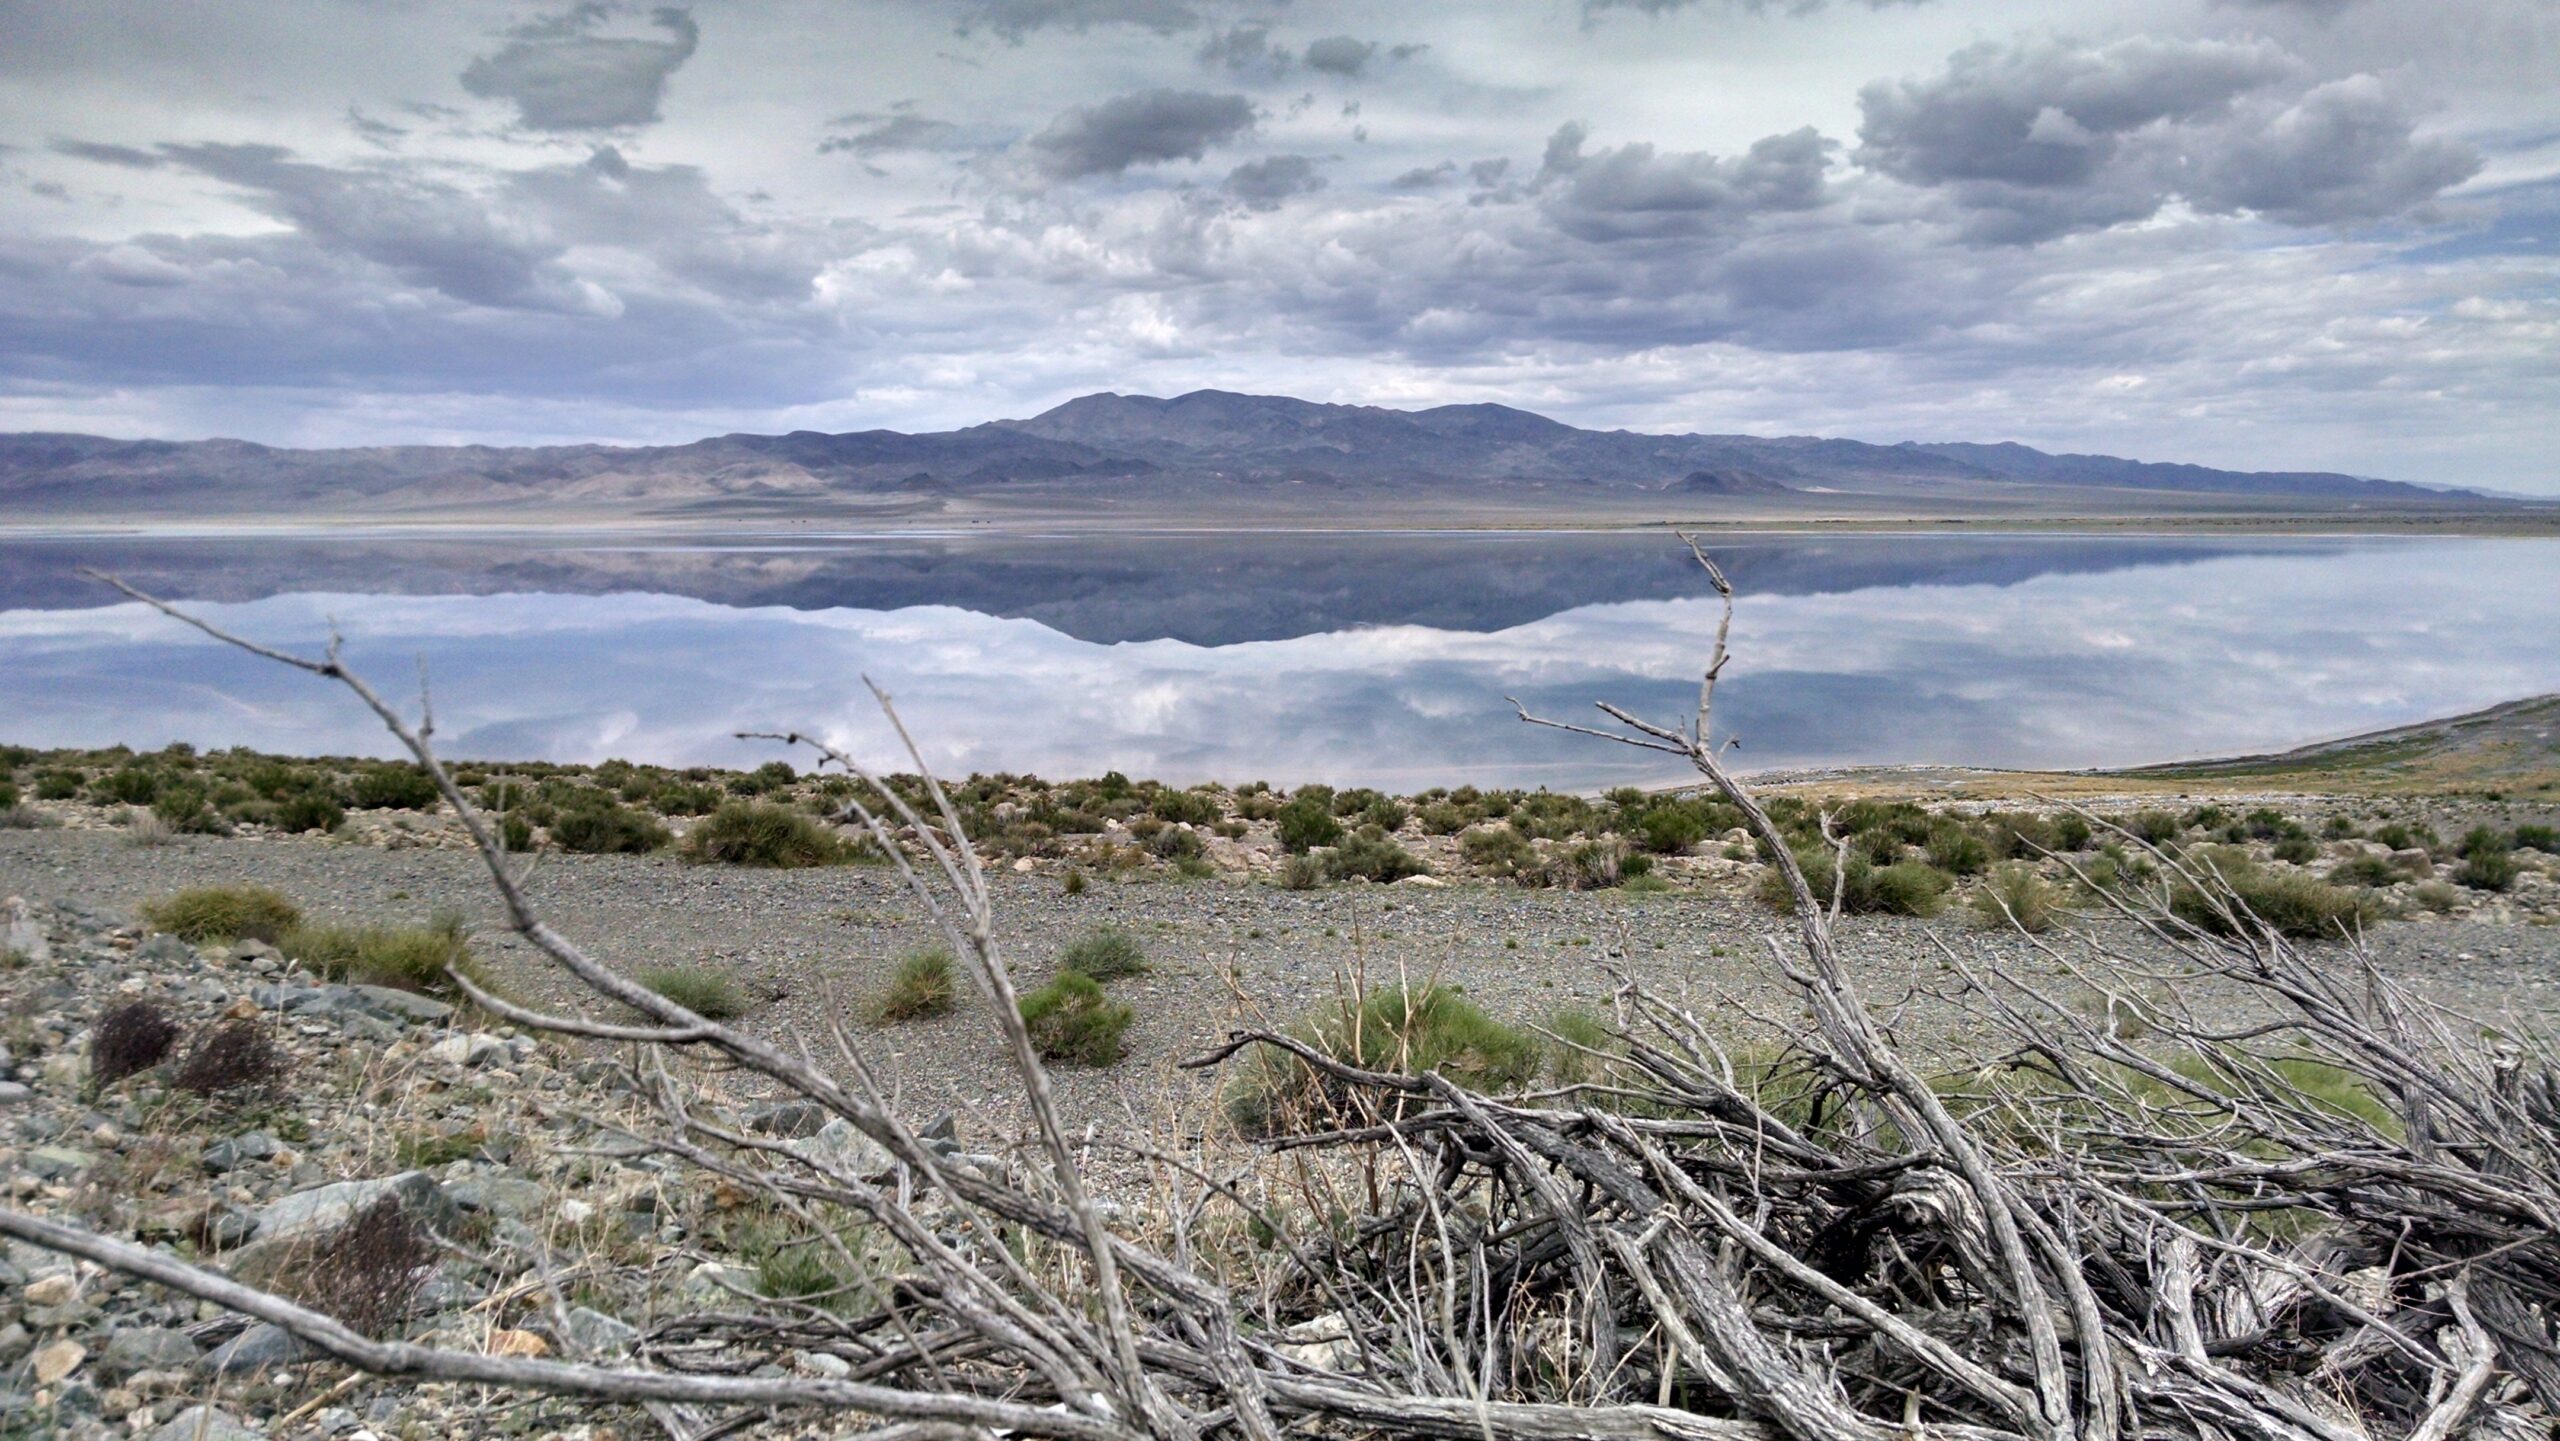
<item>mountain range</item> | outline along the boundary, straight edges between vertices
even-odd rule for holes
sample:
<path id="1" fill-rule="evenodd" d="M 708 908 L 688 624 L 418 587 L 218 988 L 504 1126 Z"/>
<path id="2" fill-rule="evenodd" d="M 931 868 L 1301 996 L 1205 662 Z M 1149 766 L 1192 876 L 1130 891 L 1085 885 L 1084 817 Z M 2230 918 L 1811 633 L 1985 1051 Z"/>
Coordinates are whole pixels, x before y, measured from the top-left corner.
<path id="1" fill-rule="evenodd" d="M 995 421 L 946 432 L 731 434 L 667 446 L 405 446 L 296 450 L 232 440 L 177 442 L 49 433 L 0 434 L 0 521 L 553 515 L 639 519 L 935 514 L 1114 506 L 1160 512 L 1363 506 L 1429 511 L 1473 504 L 1535 512 L 1561 505 L 1613 514 L 1853 512 L 1889 509 L 2109 511 L 2478 506 L 2503 502 L 2475 492 L 2325 472 L 2242 472 L 2097 455 L 2052 454 L 2014 443 L 1869 443 L 1845 439 L 1585 430 L 1509 406 L 1470 403 L 1410 411 L 1203 390 L 1168 399 L 1100 392 L 1025 419 Z"/>

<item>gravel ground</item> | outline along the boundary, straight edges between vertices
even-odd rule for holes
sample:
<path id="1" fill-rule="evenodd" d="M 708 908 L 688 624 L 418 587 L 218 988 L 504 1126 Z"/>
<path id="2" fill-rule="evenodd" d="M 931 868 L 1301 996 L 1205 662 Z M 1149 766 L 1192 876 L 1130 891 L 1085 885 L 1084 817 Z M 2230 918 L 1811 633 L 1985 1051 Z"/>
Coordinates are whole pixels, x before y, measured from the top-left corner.
<path id="1" fill-rule="evenodd" d="M 1059 1068 L 1058 1087 L 1067 1109 L 1084 1120 L 1159 1119 L 1202 1095 L 1198 1082 L 1172 1066 L 1254 1011 L 1283 1024 L 1333 992 L 1343 976 L 1442 975 L 1503 1019 L 1531 1022 L 1566 1004 L 1604 1004 L 1616 969 L 1665 992 L 1689 991 L 1702 1013 L 1793 1015 L 1793 1002 L 1762 941 L 1784 924 L 1738 893 L 1710 885 L 1652 894 L 1543 891 L 1465 882 L 1442 887 L 1346 885 L 1302 892 L 1237 880 L 1104 882 L 1069 897 L 1054 876 L 995 876 L 1001 940 L 1025 987 L 1044 978 L 1058 949 L 1091 927 L 1115 922 L 1140 936 L 1154 970 L 1112 986 L 1137 1012 L 1128 1060 L 1104 1071 Z M 555 927 L 617 966 L 711 963 L 729 969 L 759 1000 L 747 1023 L 773 1033 L 795 1026 L 822 1045 L 828 1007 L 840 1007 L 866 1056 L 919 1106 L 985 1110 L 1009 1094 L 1000 1049 L 975 1001 L 940 1019 L 882 1030 L 859 1022 L 860 1004 L 902 952 L 934 940 L 887 868 L 764 871 L 688 865 L 670 858 L 542 855 L 528 887 Z M 70 900 L 118 914 L 183 885 L 249 881 L 282 889 L 322 922 L 422 920 L 441 908 L 465 914 L 500 980 L 526 999 L 564 1000 L 568 993 L 503 926 L 477 859 L 448 848 L 387 849 L 310 839 L 192 837 L 140 848 L 105 830 L 0 831 L 0 896 Z M 2374 944 L 2384 970 L 2485 1019 L 2547 1025 L 2560 1008 L 2560 926 L 2433 918 L 2379 926 Z M 1939 943 L 1983 968 L 2029 978 L 2059 975 L 2057 963 L 2020 938 L 1984 930 L 1955 909 L 1933 921 L 1853 917 L 1843 936 L 1872 1004 L 1898 1010 L 1906 1033 L 1926 1044 L 1963 1043 L 1963 1018 L 1927 993 L 1951 978 Z M 2088 922 L 2091 933 L 2138 945 L 2125 927 Z"/>

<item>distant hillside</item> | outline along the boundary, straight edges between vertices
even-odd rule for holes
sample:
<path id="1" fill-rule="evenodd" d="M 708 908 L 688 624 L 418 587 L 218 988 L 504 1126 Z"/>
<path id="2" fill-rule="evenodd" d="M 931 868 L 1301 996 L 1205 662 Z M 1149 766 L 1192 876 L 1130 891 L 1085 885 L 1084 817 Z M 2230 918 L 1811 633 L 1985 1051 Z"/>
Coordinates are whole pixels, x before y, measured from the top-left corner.
<path id="1" fill-rule="evenodd" d="M 1960 504 L 1980 510 L 2074 504 L 2069 497 L 2113 492 L 2118 507 L 2139 510 L 2153 497 L 2357 507 L 2502 504 L 2485 496 L 2331 473 L 2233 471 L 2087 455 L 2053 455 L 2015 444 L 1871 444 L 1843 439 L 1588 431 L 1503 405 L 1456 405 L 1409 411 L 1200 390 L 1170 399 L 1102 393 L 1074 399 L 1030 419 L 995 421 L 945 433 L 731 434 L 675 446 L 427 447 L 290 450 L 237 441 L 126 441 L 66 434 L 0 435 L 0 521 L 67 516 L 138 519 L 292 515 L 393 516 L 534 511 L 620 516 L 880 514 L 942 508 L 957 502 L 1072 505 L 1128 502 L 1175 509 L 1281 498 L 1316 507 L 1367 496 L 1433 504 L 1642 504 L 1649 495 L 1684 514 L 1712 504 L 1803 505 L 1813 496 Z"/>

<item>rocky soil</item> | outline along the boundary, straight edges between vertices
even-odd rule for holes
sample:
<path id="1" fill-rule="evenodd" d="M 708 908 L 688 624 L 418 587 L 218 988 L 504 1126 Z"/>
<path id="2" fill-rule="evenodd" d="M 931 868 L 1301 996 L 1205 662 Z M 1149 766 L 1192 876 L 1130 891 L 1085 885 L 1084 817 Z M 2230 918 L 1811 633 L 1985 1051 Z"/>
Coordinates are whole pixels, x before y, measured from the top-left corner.
<path id="1" fill-rule="evenodd" d="M 8 1202 L 236 1268 L 279 1268 L 380 1195 L 396 1195 L 447 1240 L 399 1330 L 472 1349 L 606 1356 L 759 1283 L 716 1194 L 678 1177 L 612 1129 L 631 1099 L 614 1057 L 519 1035 L 406 992 L 322 983 L 259 943 L 197 948 L 133 924 L 140 903 L 187 885 L 250 882 L 282 889 L 318 922 L 382 923 L 461 911 L 497 981 L 528 1001 L 575 1000 L 507 934 L 475 858 L 452 848 L 269 837 L 187 837 L 144 847 L 109 829 L 0 831 L 0 896 L 16 898 L 0 979 L 0 1188 Z M 1138 935 L 1153 969 L 1112 985 L 1138 1012 L 1129 1060 L 1109 1069 L 1060 1068 L 1061 1099 L 1079 1122 L 1192 1128 L 1211 1123 L 1211 1084 L 1172 1065 L 1243 1019 L 1285 1023 L 1337 988 L 1421 975 L 1458 984 L 1496 1017 L 1530 1024 L 1566 1005 L 1600 1006 L 1622 975 L 1677 994 L 1740 1028 L 1794 1014 L 1762 940 L 1784 924 L 1750 899 L 1741 866 L 1646 892 L 1535 890 L 1477 881 L 1287 889 L 1243 877 L 1098 879 L 1074 895 L 1055 872 L 1002 872 L 995 887 L 1007 954 L 1035 982 L 1069 941 L 1106 922 Z M 354 1383 L 272 1330 L 16 1245 L 0 1263 L 0 1436 L 152 1437 L 208 1437 L 632 1436 L 651 1429 L 563 1402 L 495 1401 L 472 1388 Z M 862 1004 L 901 954 L 934 939 L 885 867 L 752 871 L 645 856 L 539 855 L 529 888 L 558 928 L 618 965 L 710 964 L 744 983 L 752 1028 L 813 1033 L 840 1016 L 920 1116 L 955 1111 L 950 1145 L 995 1150 L 1014 1122 L 1001 1051 L 976 1001 L 937 1019 L 882 1029 L 862 1020 Z M 2538 860 L 2512 891 L 2378 926 L 2374 946 L 2385 970 L 2496 1024 L 2547 1026 L 2560 1009 L 2560 884 Z M 1869 996 L 1909 1037 L 1961 1050 L 1966 1019 L 1942 997 L 1956 957 L 2070 991 L 2058 957 L 1955 909 L 1935 919 L 1852 917 L 1843 932 Z M 98 1017 L 131 1000 L 154 1000 L 180 1025 L 179 1055 L 225 1017 L 255 1021 L 288 1053 L 288 1080 L 262 1091 L 203 1098 L 176 1089 L 165 1067 L 98 1088 L 89 1070 Z M 702 1075 L 702 1102 L 751 1121 L 770 1100 Z M 2141 944 L 2126 928 L 2082 917 L 2052 944 Z M 541 1257 L 603 1255 L 615 1264 L 544 1285 Z M 780 1352 L 740 1365 L 831 1373 L 839 1357 Z M 801 1119 L 768 1111 L 762 1121 L 789 1133 Z"/>

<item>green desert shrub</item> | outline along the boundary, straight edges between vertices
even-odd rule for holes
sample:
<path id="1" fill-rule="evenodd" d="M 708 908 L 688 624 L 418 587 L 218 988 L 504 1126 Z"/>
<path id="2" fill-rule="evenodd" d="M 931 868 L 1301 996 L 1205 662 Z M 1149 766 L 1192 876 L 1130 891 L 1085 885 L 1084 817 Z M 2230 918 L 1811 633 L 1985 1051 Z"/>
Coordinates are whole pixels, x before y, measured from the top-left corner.
<path id="1" fill-rule="evenodd" d="M 1060 971 L 1075 971 L 1098 981 L 1108 981 L 1145 973 L 1150 967 L 1136 938 L 1122 927 L 1102 926 L 1088 931 L 1061 950 L 1058 962 Z"/>
<path id="2" fill-rule="evenodd" d="M 254 939 L 274 943 L 301 923 L 299 908 L 287 897 L 271 888 L 252 885 L 192 887 L 144 904 L 141 916 L 150 927 L 193 943 Z"/>
<path id="3" fill-rule="evenodd" d="M 890 979 L 871 1006 L 873 1018 L 884 1025 L 935 1017 L 949 1012 L 956 1003 L 957 990 L 954 959 L 946 949 L 932 948 L 911 952 L 900 960 Z"/>
<path id="4" fill-rule="evenodd" d="M 666 845 L 670 837 L 669 830 L 652 815 L 608 800 L 600 804 L 590 803 L 558 813 L 549 826 L 552 842 L 563 850 L 586 854 L 645 854 Z"/>
<path id="5" fill-rule="evenodd" d="M 454 994 L 456 974 L 481 984 L 482 976 L 469 946 L 466 929 L 458 916 L 445 915 L 423 926 L 298 926 L 277 940 L 279 951 L 324 978 L 436 994 Z"/>
<path id="6" fill-rule="evenodd" d="M 357 808 L 419 810 L 432 809 L 440 798 L 435 783 L 421 768 L 404 765 L 371 765 L 358 769 L 349 790 L 351 801 Z"/>
<path id="7" fill-rule="evenodd" d="M 2300 938 L 2337 937 L 2367 926 L 2381 914 L 2370 893 L 2338 886 L 2296 868 L 2269 869 L 2255 865 L 2242 853 L 2218 850 L 2207 858 L 2232 897 L 2264 926 L 2286 936 Z M 2180 919 L 2210 933 L 2231 935 L 2240 929 L 2206 889 L 2182 880 L 2171 888 L 2170 909 Z"/>
<path id="8" fill-rule="evenodd" d="M 685 836 L 684 852 L 691 860 L 771 868 L 805 868 L 836 864 L 849 858 L 849 848 L 829 828 L 802 810 L 770 803 L 729 802 L 698 824 Z"/>
<path id="9" fill-rule="evenodd" d="M 1836 870 L 1830 851 L 1810 847 L 1797 853 L 1797 859 L 1818 904 L 1828 907 L 1837 885 L 1841 907 L 1846 914 L 1871 913 L 1928 916 L 1938 913 L 1953 880 L 1926 863 L 1906 861 L 1878 867 L 1852 849 L 1843 869 Z M 1773 866 L 1761 879 L 1758 893 L 1763 902 L 1784 913 L 1793 912 L 1793 898 L 1780 872 Z"/>
<path id="10" fill-rule="evenodd" d="M 1333 814 L 1326 800 L 1308 793 L 1316 788 L 1305 788 L 1277 811 L 1275 818 L 1276 835 L 1285 850 L 1293 854 L 1304 854 L 1313 849 L 1338 843 L 1345 834 L 1345 828 Z"/>
<path id="11" fill-rule="evenodd" d="M 37 776 L 34 783 L 34 795 L 41 800 L 69 800 L 79 796 L 82 786 L 82 779 L 78 772 L 58 769 L 44 772 Z"/>
<path id="12" fill-rule="evenodd" d="M 2560 829 L 2548 824 L 2529 823 L 2516 826 L 2511 834 L 2514 848 L 2538 850 L 2546 854 L 2560 854 Z M 40 787 L 38 795 L 44 794 Z"/>
<path id="13" fill-rule="evenodd" d="M 2464 894 L 2460 888 L 2441 880 L 2428 880 L 2411 888 L 2410 896 L 2413 903 L 2423 910 L 2438 913 L 2450 912 L 2463 902 Z"/>
<path id="14" fill-rule="evenodd" d="M 2493 892 L 2503 892 L 2511 889 L 2522 871 L 2522 864 L 2512 851 L 2502 846 L 2472 850 L 2453 874 L 2453 881 L 2470 889 Z"/>
<path id="15" fill-rule="evenodd" d="M 1220 804 L 1213 795 L 1194 790 L 1163 790 L 1155 796 L 1150 807 L 1154 816 L 1167 823 L 1206 827 L 1221 819 Z"/>
<path id="16" fill-rule="evenodd" d="M 748 1007 L 747 997 L 735 978 L 725 970 L 706 965 L 657 966 L 637 972 L 636 979 L 647 988 L 709 1020 L 723 1020 L 742 1014 Z"/>
<path id="17" fill-rule="evenodd" d="M 1932 825 L 1924 845 L 1930 864 L 1954 876 L 1969 876 L 1981 872 L 1992 860 L 1991 846 L 1984 838 L 1962 822 L 1950 817 L 1942 817 Z"/>
<path id="18" fill-rule="evenodd" d="M 1496 874 L 1510 874 L 1534 864 L 1536 856 L 1529 839 L 1508 823 L 1479 827 L 1465 831 L 1460 838 L 1460 854 L 1469 865 Z"/>
<path id="19" fill-rule="evenodd" d="M 2138 839 L 2153 846 L 2162 846 L 2176 839 L 2183 833 L 2185 826 L 2178 815 L 2163 810 L 2146 809 L 2137 811 L 2123 819 L 2121 826 Z"/>
<path id="20" fill-rule="evenodd" d="M 1292 855 L 1283 861 L 1278 874 L 1278 883 L 1285 889 L 1297 891 L 1314 890 L 1324 881 L 1324 865 L 1315 855 Z"/>
<path id="21" fill-rule="evenodd" d="M 1332 880 L 1359 878 L 1382 883 L 1390 883 L 1411 876 L 1427 874 L 1429 867 L 1401 845 L 1384 836 L 1353 835 L 1322 854 L 1321 861 L 1325 875 Z"/>
<path id="22" fill-rule="evenodd" d="M 710 785 L 676 783 L 660 787 L 649 796 L 650 803 L 660 814 L 670 816 L 692 816 L 712 813 L 721 804 L 721 792 Z"/>
<path id="23" fill-rule="evenodd" d="M 2017 927 L 2029 934 L 2044 934 L 2060 921 L 2065 911 L 2065 891 L 2042 877 L 2031 863 L 2012 862 L 1996 867 L 1973 894 L 1974 910 L 1985 925 L 1997 928 Z"/>
<path id="24" fill-rule="evenodd" d="M 280 830 L 293 833 L 334 831 L 344 822 L 345 812 L 333 797 L 317 789 L 293 792 L 277 803 L 273 824 Z"/>
<path id="25" fill-rule="evenodd" d="M 1079 971 L 1060 971 L 1045 985 L 1020 998 L 1020 1012 L 1034 1046 L 1044 1058 L 1092 1066 L 1105 1066 L 1117 1062 L 1125 1052 L 1125 1034 L 1135 1015 L 1131 1007 L 1110 1000 L 1097 980 Z"/>
<path id="26" fill-rule="evenodd" d="M 2319 853 L 2319 845 L 2307 834 L 2283 836 L 2276 841 L 2272 849 L 2273 859 L 2293 864 L 2306 864 L 2316 859 Z"/>
<path id="27" fill-rule="evenodd" d="M 146 767 L 129 765 L 104 773 L 88 784 L 88 798 L 96 803 L 147 806 L 155 799 L 162 784 L 161 773 Z"/>
<path id="28" fill-rule="evenodd" d="M 0 778 L 0 810 L 16 809 L 21 803 L 21 794 L 17 785 L 9 779 Z"/>
<path id="29" fill-rule="evenodd" d="M 2360 853 L 2340 861 L 2329 870 L 2327 878 L 2332 884 L 2366 887 L 2388 886 L 2409 878 L 2406 873 L 2383 857 Z"/>
<path id="30" fill-rule="evenodd" d="M 1513 1091 L 1539 1075 L 1547 1049 L 1536 1035 L 1495 1020 L 1452 986 L 1426 984 L 1380 987 L 1354 1002 L 1333 1002 L 1290 1030 L 1292 1037 L 1331 1059 L 1363 1069 L 1417 1074 L 1433 1070 L 1476 1090 Z M 1240 1071 L 1224 1098 L 1228 1118 L 1246 1133 L 1261 1135 L 1327 1122 L 1351 1100 L 1294 1055 L 1262 1047 Z"/>
<path id="31" fill-rule="evenodd" d="M 182 834 L 225 834 L 230 827 L 213 806 L 208 788 L 198 781 L 184 780 L 161 786 L 151 805 L 151 813 L 172 831 Z"/>

